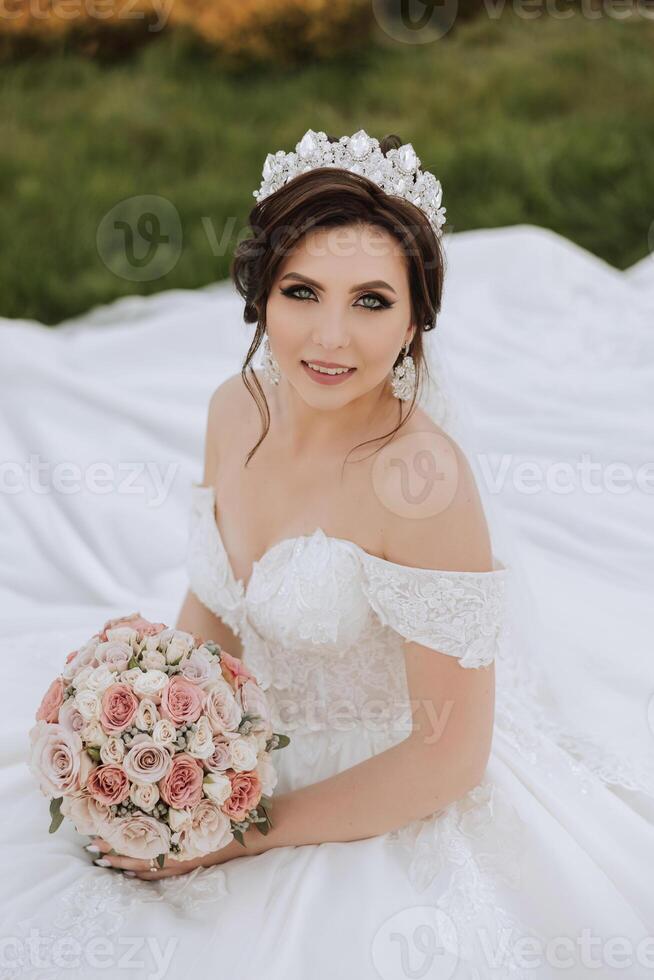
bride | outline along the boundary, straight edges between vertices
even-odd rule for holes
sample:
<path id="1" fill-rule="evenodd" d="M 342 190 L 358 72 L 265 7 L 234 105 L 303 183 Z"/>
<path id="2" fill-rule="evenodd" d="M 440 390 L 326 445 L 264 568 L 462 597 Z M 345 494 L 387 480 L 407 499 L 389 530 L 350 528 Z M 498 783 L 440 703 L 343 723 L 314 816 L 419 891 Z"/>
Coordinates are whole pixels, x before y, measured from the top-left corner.
<path id="1" fill-rule="evenodd" d="M 250 221 L 253 235 L 238 245 L 231 272 L 245 303 L 245 321 L 257 325 L 242 371 L 218 386 L 208 407 L 203 482 L 193 485 L 188 556 L 189 588 L 176 627 L 220 643 L 258 677 L 270 700 L 275 730 L 290 735 L 290 744 L 277 754 L 271 831 L 264 836 L 255 829 L 207 858 L 157 867 L 112 853 L 104 840 L 94 838 L 107 903 L 112 896 L 129 908 L 129 936 L 173 943 L 166 974 L 280 980 L 429 977 L 462 979 L 649 976 L 654 972 L 653 902 L 644 865 L 654 856 L 654 830 L 558 740 L 547 700 L 508 624 L 515 581 L 512 563 L 499 561 L 470 462 L 435 406 L 441 394 L 430 375 L 430 338 L 440 310 L 445 268 L 440 184 L 396 136 L 377 142 L 363 131 L 338 139 L 308 130 L 293 152 L 268 155 Z M 260 345 L 265 357 L 257 370 L 251 364 Z M 156 958 L 148 941 L 150 973 Z M 169 901 L 175 886 L 183 901 Z"/>

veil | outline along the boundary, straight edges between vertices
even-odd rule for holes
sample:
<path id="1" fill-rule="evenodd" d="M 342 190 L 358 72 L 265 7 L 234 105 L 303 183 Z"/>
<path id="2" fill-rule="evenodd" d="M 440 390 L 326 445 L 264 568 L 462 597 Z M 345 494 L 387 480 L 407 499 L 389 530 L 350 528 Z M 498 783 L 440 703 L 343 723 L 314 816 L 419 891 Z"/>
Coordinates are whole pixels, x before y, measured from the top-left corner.
<path id="1" fill-rule="evenodd" d="M 474 422 L 447 352 L 447 345 L 434 329 L 423 336 L 428 373 L 422 373 L 417 403 L 463 450 L 475 475 L 486 518 L 495 560 L 507 569 L 504 618 L 496 665 L 496 721 L 504 736 L 531 763 L 546 762 L 545 757 L 550 751 L 565 750 L 572 770 L 582 780 L 591 773 L 599 777 L 624 799 L 651 817 L 654 797 L 654 773 L 649 765 L 646 749 L 637 750 L 627 736 L 629 726 L 624 714 L 604 715 L 607 691 L 601 680 L 588 675 L 584 694 L 586 718 L 605 718 L 603 729 L 585 725 L 581 710 L 575 718 L 561 709 L 561 699 L 557 697 L 557 685 L 567 684 L 567 678 L 548 675 L 544 668 L 548 649 L 543 647 L 542 618 L 531 586 L 526 544 L 510 521 L 501 493 L 492 493 L 486 488 L 477 457 L 480 450 Z M 571 657 L 579 656 L 572 639 L 564 635 L 560 641 L 569 645 L 565 653 Z M 644 794 L 651 799 L 633 798 L 631 793 Z"/>

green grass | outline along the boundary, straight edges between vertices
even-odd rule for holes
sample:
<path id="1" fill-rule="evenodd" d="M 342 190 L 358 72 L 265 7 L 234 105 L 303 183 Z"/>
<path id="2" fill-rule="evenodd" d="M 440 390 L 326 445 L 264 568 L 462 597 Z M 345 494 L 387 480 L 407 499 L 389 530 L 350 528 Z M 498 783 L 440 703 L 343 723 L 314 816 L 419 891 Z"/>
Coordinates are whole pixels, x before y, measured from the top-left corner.
<path id="1" fill-rule="evenodd" d="M 551 228 L 622 269 L 648 253 L 648 231 L 654 216 L 654 23 L 643 18 L 586 20 L 578 11 L 573 18 L 523 20 L 508 14 L 499 21 L 480 16 L 432 44 L 366 47 L 358 57 L 291 71 L 258 70 L 235 78 L 165 35 L 130 58 L 110 66 L 69 54 L 0 65 L 3 106 L 0 123 L 0 314 L 55 323 L 122 295 L 200 286 L 226 277 L 235 239 L 243 235 L 266 152 L 291 147 L 308 127 L 341 135 L 363 127 L 377 137 L 392 131 L 413 143 L 424 164 L 442 180 L 450 231 L 528 222 Z M 108 268 L 97 253 L 96 235 L 102 216 L 123 199 L 149 193 L 170 200 L 180 216 L 184 244 L 175 267 L 149 282 L 130 281 Z M 231 217 L 231 241 L 216 255 L 207 232 L 208 225 L 219 240 Z"/>

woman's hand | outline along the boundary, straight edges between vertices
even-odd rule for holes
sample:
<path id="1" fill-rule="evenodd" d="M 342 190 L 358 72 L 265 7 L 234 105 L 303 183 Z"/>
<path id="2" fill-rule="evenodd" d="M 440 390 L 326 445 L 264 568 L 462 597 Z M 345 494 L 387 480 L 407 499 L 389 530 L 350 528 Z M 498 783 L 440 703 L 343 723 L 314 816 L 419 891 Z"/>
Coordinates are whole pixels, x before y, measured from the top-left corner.
<path id="1" fill-rule="evenodd" d="M 254 828 L 244 833 L 245 847 L 235 839 L 219 850 L 200 857 L 185 861 L 174 860 L 166 856 L 163 868 L 151 869 L 149 859 L 145 860 L 109 853 L 112 849 L 110 844 L 99 837 L 92 837 L 90 848 L 94 845 L 100 849 L 102 859 L 110 863 L 107 865 L 100 865 L 123 871 L 129 877 L 136 877 L 146 880 L 153 880 L 186 874 L 200 867 L 209 867 L 220 864 L 238 857 L 249 856 L 261 853 L 265 850 L 265 837 Z"/>

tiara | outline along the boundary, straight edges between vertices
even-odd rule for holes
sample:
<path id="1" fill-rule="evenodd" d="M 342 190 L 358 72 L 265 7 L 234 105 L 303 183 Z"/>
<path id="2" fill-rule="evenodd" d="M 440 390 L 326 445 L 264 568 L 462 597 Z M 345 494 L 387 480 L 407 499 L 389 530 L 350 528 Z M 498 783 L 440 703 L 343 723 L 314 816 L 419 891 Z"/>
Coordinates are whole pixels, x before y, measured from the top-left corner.
<path id="1" fill-rule="evenodd" d="M 252 193 L 258 203 L 297 176 L 319 167 L 331 167 L 343 169 L 363 176 L 372 181 L 388 194 L 401 197 L 419 207 L 427 216 L 436 235 L 440 237 L 446 209 L 441 207 L 442 189 L 440 182 L 431 172 L 419 170 L 420 160 L 409 142 L 384 154 L 377 139 L 370 136 L 362 129 L 351 136 L 343 136 L 336 142 L 330 142 L 326 134 L 309 129 L 296 145 L 294 152 L 278 151 L 267 155 L 263 166 L 261 187 Z"/>

